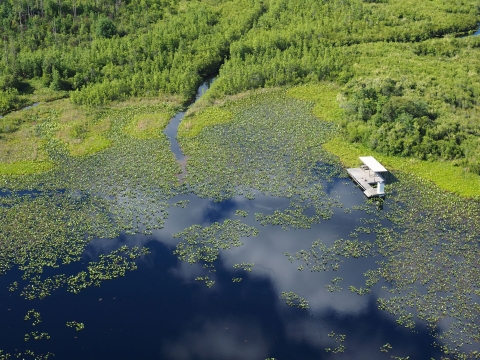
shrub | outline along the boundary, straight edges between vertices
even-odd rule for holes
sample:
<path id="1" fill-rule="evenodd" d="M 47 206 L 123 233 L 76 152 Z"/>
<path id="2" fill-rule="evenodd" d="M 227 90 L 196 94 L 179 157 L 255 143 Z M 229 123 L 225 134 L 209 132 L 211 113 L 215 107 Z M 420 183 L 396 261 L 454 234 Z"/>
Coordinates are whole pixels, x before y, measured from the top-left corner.
<path id="1" fill-rule="evenodd" d="M 117 32 L 116 26 L 115 25 L 111 19 L 107 18 L 100 18 L 97 23 L 96 32 L 98 36 L 106 38 L 110 38 L 114 36 Z"/>

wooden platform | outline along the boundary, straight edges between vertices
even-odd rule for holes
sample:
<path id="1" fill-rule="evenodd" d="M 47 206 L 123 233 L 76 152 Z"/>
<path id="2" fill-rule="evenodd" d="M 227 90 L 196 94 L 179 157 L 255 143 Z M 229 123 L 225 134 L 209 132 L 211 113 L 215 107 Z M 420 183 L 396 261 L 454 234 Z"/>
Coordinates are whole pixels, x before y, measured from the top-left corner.
<path id="1" fill-rule="evenodd" d="M 374 197 L 383 197 L 385 193 L 378 193 L 376 188 L 370 186 L 373 184 L 377 184 L 378 181 L 385 182 L 385 181 L 381 176 L 374 172 L 370 170 L 362 168 L 348 168 L 347 171 L 351 178 L 364 190 L 364 194 L 369 198 Z"/>

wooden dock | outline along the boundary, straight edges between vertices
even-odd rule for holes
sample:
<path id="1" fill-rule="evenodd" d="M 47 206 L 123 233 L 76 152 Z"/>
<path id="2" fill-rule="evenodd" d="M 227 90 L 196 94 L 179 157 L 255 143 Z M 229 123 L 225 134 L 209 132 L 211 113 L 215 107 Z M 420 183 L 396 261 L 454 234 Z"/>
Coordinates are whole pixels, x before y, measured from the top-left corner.
<path id="1" fill-rule="evenodd" d="M 352 168 L 346 169 L 351 178 L 364 190 L 364 194 L 369 198 L 374 197 L 383 197 L 385 193 L 378 193 L 377 189 L 372 186 L 372 184 L 376 184 L 379 182 L 386 182 L 379 174 L 374 172 L 370 170 L 367 167 L 363 166 L 359 168 Z"/>

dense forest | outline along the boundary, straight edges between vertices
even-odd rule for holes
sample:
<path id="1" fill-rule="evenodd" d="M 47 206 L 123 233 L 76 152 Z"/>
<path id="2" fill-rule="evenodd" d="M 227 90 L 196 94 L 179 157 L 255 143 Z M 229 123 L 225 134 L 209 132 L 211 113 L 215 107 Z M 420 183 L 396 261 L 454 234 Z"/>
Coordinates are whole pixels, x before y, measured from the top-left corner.
<path id="1" fill-rule="evenodd" d="M 337 104 L 345 110 L 341 126 L 348 141 L 361 143 L 386 154 L 453 161 L 467 170 L 480 174 L 480 121 L 478 117 L 480 86 L 480 38 L 472 36 L 480 20 L 480 0 L 433 0 L 420 2 L 411 0 L 212 0 L 195 1 L 175 0 L 0 0 L 0 112 L 5 113 L 36 101 L 46 101 L 67 97 L 75 104 L 91 108 L 134 97 L 155 97 L 167 94 L 177 96 L 185 100 L 191 98 L 202 79 L 219 74 L 208 96 L 213 100 L 255 88 L 293 85 L 310 82 L 330 81 L 341 85 Z M 18 130 L 20 123 L 0 124 L 0 135 Z"/>

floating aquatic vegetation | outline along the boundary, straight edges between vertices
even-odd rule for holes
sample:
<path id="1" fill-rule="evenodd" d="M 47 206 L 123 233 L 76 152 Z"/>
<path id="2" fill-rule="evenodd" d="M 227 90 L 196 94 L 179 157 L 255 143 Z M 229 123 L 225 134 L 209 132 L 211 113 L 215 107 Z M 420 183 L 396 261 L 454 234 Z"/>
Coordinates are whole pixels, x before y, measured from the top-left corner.
<path id="1" fill-rule="evenodd" d="M 55 268 L 78 260 L 90 240 L 94 238 L 113 238 L 121 233 L 132 234 L 140 233 L 151 234 L 154 229 L 162 228 L 165 220 L 168 216 L 169 198 L 184 190 L 177 186 L 178 165 L 170 150 L 167 137 L 162 133 L 154 139 L 136 139 L 125 134 L 124 129 L 127 124 L 142 118 L 142 114 L 152 114 L 165 110 L 162 104 L 108 109 L 96 113 L 92 123 L 100 124 L 108 120 L 110 127 L 104 134 L 113 144 L 111 148 L 88 156 L 72 157 L 63 143 L 57 139 L 58 115 L 54 110 L 44 114 L 44 118 L 38 120 L 37 133 L 46 142 L 45 149 L 58 166 L 48 173 L 20 177 L 2 176 L 0 182 L 3 194 L 0 198 L 0 216 L 2 223 L 0 230 L 0 274 L 4 274 L 17 265 L 23 272 L 23 279 L 28 281 L 23 294 L 28 297 L 47 296 L 50 291 L 70 282 L 69 290 L 73 290 L 84 274 L 78 274 L 76 280 L 61 274 L 40 280 L 40 275 L 46 267 Z M 8 289 L 13 292 L 19 288 L 16 280 Z M 86 274 L 93 275 L 91 268 Z M 34 190 L 29 193 L 24 190 Z"/>
<path id="2" fill-rule="evenodd" d="M 237 269 L 241 269 L 248 272 L 251 272 L 254 265 L 254 263 L 245 263 L 243 262 L 239 264 L 235 264 L 234 263 L 233 268 Z"/>
<path id="3" fill-rule="evenodd" d="M 208 276 L 204 276 L 206 277 L 196 277 L 195 280 L 196 281 L 204 282 L 207 287 L 210 288 L 214 285 L 215 281 L 210 279 Z"/>
<path id="4" fill-rule="evenodd" d="M 335 285 L 327 284 L 326 286 L 325 284 L 325 289 L 326 287 L 327 291 L 332 292 L 338 292 L 342 290 L 342 287 L 341 287 L 337 285 Z"/>
<path id="5" fill-rule="evenodd" d="M 225 105 L 225 110 L 232 113 L 232 118 L 226 124 L 219 124 L 200 131 L 194 138 L 180 136 L 179 141 L 188 157 L 186 183 L 200 196 L 209 197 L 219 200 L 226 199 L 238 194 L 251 199 L 254 195 L 253 189 L 272 195 L 292 198 L 298 196 L 308 199 L 313 191 L 311 185 L 340 174 L 341 170 L 334 158 L 321 148 L 321 144 L 329 139 L 337 130 L 334 124 L 319 121 L 310 112 L 305 102 L 287 97 L 284 90 L 265 94 L 259 94 Z"/>
<path id="6" fill-rule="evenodd" d="M 50 352 L 49 351 L 46 355 L 35 353 L 34 351 L 30 350 L 25 350 L 23 354 L 22 352 L 12 354 L 6 353 L 4 354 L 2 350 L 0 350 L 0 360 L 4 360 L 11 359 L 14 357 L 18 358 L 22 357 L 26 355 L 31 357 L 35 359 L 36 360 L 46 360 L 52 357 L 56 355 Z"/>
<path id="7" fill-rule="evenodd" d="M 480 353 L 473 351 L 464 352 L 464 346 L 480 341 L 480 306 L 477 301 L 480 291 L 480 266 L 479 262 L 480 224 L 480 202 L 462 199 L 438 190 L 428 183 L 406 175 L 396 174 L 401 181 L 390 185 L 383 210 L 370 201 L 352 210 L 376 216 L 361 220 L 365 224 L 357 227 L 350 235 L 356 240 L 360 234 L 375 234 L 375 241 L 337 240 L 329 248 L 320 241 L 315 241 L 309 251 L 302 250 L 293 255 L 286 254 L 291 261 L 299 260 L 313 271 L 337 270 L 342 258 L 371 257 L 377 258 L 378 267 L 365 272 L 365 287 L 349 287 L 350 291 L 363 295 L 369 293 L 371 288 L 381 280 L 390 285 L 381 287 L 387 294 L 378 299 L 378 307 L 395 315 L 398 325 L 414 329 L 417 321 L 423 321 L 429 326 L 444 352 L 457 358 L 480 358 Z M 443 322 L 440 329 L 440 322 L 447 319 L 448 323 Z"/>
<path id="8" fill-rule="evenodd" d="M 173 204 L 173 206 L 179 207 L 181 208 L 185 208 L 190 202 L 190 200 L 182 200 L 180 201 L 179 201 Z"/>
<path id="9" fill-rule="evenodd" d="M 27 334 L 25 334 L 24 339 L 26 341 L 27 341 L 31 339 L 31 338 L 35 340 L 48 339 L 50 339 L 50 335 L 48 333 L 44 332 L 39 333 L 38 331 L 35 331 Z"/>
<path id="10" fill-rule="evenodd" d="M 234 247 L 238 247 L 242 245 L 240 238 L 254 236 L 258 235 L 258 230 L 243 223 L 239 220 L 232 220 L 228 219 L 221 223 L 216 222 L 209 226 L 203 228 L 199 225 L 194 225 L 178 233 L 174 234 L 174 237 L 183 239 L 177 245 L 174 253 L 178 258 L 191 264 L 198 263 L 203 263 L 204 267 L 212 269 L 214 263 L 218 258 L 221 249 L 225 250 Z"/>
<path id="11" fill-rule="evenodd" d="M 329 284 L 325 285 L 325 288 L 330 292 L 338 292 L 342 290 L 342 288 L 337 284 L 342 281 L 343 281 L 343 278 L 339 277 L 336 277 L 331 280 L 332 284 Z"/>
<path id="12" fill-rule="evenodd" d="M 346 349 L 345 345 L 342 343 L 345 341 L 346 335 L 341 334 L 337 334 L 333 331 L 328 334 L 329 337 L 333 338 L 336 343 L 339 343 L 339 345 L 333 349 L 329 347 L 324 349 L 326 352 L 339 353 L 343 353 Z"/>
<path id="13" fill-rule="evenodd" d="M 232 280 L 232 282 L 237 283 L 242 281 L 242 278 L 237 277 L 233 277 Z"/>
<path id="14" fill-rule="evenodd" d="M 275 210 L 273 214 L 269 215 L 261 213 L 255 213 L 255 220 L 259 221 L 261 225 L 281 225 L 283 230 L 294 229 L 308 229 L 314 224 L 318 223 L 322 220 L 330 219 L 333 214 L 332 208 L 342 206 L 337 200 L 327 196 L 320 184 L 313 184 L 312 186 L 302 191 L 299 195 L 292 199 L 288 208 L 283 211 Z M 315 210 L 313 215 L 307 215 L 306 211 L 311 208 Z"/>
<path id="15" fill-rule="evenodd" d="M 42 322 L 40 313 L 35 311 L 36 310 L 32 309 L 28 311 L 24 318 L 25 321 L 30 320 L 33 316 L 34 322 L 33 320 L 32 326 L 35 326 Z"/>
<path id="16" fill-rule="evenodd" d="M 335 241 L 332 246 L 328 247 L 320 240 L 314 241 L 309 251 L 303 250 L 298 251 L 295 255 L 289 253 L 285 253 L 289 261 L 293 262 L 298 260 L 303 262 L 309 267 L 311 271 L 326 271 L 330 269 L 334 271 L 338 270 L 341 258 L 350 258 L 369 257 L 372 253 L 373 244 L 369 242 L 354 240 L 345 240 L 341 239 Z"/>
<path id="17" fill-rule="evenodd" d="M 74 199 L 63 193 L 49 192 L 32 196 L 28 195 L 20 196 L 14 194 L 6 197 L 0 197 L 0 218 L 2 218 L 2 226 L 0 230 L 0 274 L 4 274 L 16 264 L 24 273 L 23 278 L 42 273 L 44 267 L 59 267 L 59 262 L 66 263 L 78 260 L 85 246 L 93 236 L 111 237 L 114 233 L 111 222 L 101 203 L 90 197 L 79 199 Z M 10 290 L 15 290 L 18 286 L 12 286 Z"/>
<path id="18" fill-rule="evenodd" d="M 294 307 L 297 307 L 304 310 L 309 308 L 309 305 L 307 300 L 291 291 L 289 292 L 282 292 L 280 298 L 285 301 L 287 305 Z"/>
<path id="19" fill-rule="evenodd" d="M 388 343 L 385 344 L 380 347 L 380 351 L 383 352 L 388 353 L 392 348 L 392 346 Z"/>
<path id="20" fill-rule="evenodd" d="M 385 213 L 384 217 L 392 222 L 391 228 L 376 228 L 377 238 L 375 242 L 379 253 L 386 258 L 380 264 L 379 275 L 394 286 L 389 290 L 390 295 L 379 300 L 379 307 L 397 316 L 397 321 L 408 327 L 413 327 L 415 318 L 425 322 L 431 327 L 433 335 L 443 343 L 443 350 L 457 357 L 463 356 L 463 345 L 480 341 L 480 307 L 477 293 L 480 288 L 479 250 L 478 245 L 480 241 L 480 203 L 459 198 L 450 194 L 439 191 L 423 180 L 418 186 L 409 186 L 408 191 L 406 184 L 420 180 L 401 175 L 403 181 L 395 185 L 396 196 L 385 200 L 391 210 Z M 441 319 L 449 319 L 447 329 L 437 328 Z M 478 353 L 468 352 L 468 356 L 478 358 Z"/>
<path id="21" fill-rule="evenodd" d="M 364 287 L 357 288 L 353 286 L 349 286 L 349 290 L 354 293 L 357 293 L 359 295 L 365 295 L 370 293 L 371 291 L 371 289 L 369 288 L 362 288 Z"/>
<path id="22" fill-rule="evenodd" d="M 32 300 L 36 298 L 42 299 L 51 294 L 51 292 L 67 285 L 67 291 L 77 294 L 82 290 L 90 286 L 100 286 L 103 281 L 107 280 L 111 280 L 125 275 L 126 271 L 131 271 L 138 268 L 133 260 L 141 256 L 148 254 L 148 249 L 135 247 L 131 248 L 123 246 L 118 249 L 113 251 L 108 255 L 101 254 L 98 261 L 89 263 L 87 267 L 87 271 L 82 271 L 75 275 L 68 276 L 61 274 L 46 278 L 42 280 L 39 275 L 32 277 L 29 282 L 24 288 L 21 295 L 27 299 Z"/>
<path id="23" fill-rule="evenodd" d="M 67 323 L 66 321 L 66 326 L 71 328 L 75 328 L 76 331 L 80 331 L 84 329 L 84 323 L 76 322 L 78 321 L 68 321 Z"/>
<path id="24" fill-rule="evenodd" d="M 325 193 L 320 182 L 342 174 L 342 170 L 335 159 L 320 146 L 337 131 L 336 125 L 318 120 L 310 112 L 311 104 L 287 97 L 285 90 L 263 94 L 258 94 L 226 105 L 225 109 L 233 115 L 227 123 L 214 126 L 199 132 L 195 138 L 180 134 L 179 140 L 185 153 L 188 157 L 186 183 L 195 192 L 201 196 L 222 200 L 241 194 L 248 199 L 255 199 L 255 189 L 265 194 L 290 198 L 292 204 L 283 211 L 275 210 L 273 214 L 256 213 L 254 218 L 263 225 L 281 225 L 285 230 L 290 229 L 308 228 L 324 219 L 328 219 L 333 215 L 332 207 L 342 207 L 337 199 L 329 196 Z"/>
<path id="25" fill-rule="evenodd" d="M 45 267 L 53 268 L 78 260 L 88 241 L 94 237 L 115 237 L 123 230 L 126 234 L 149 233 L 162 227 L 173 195 L 193 191 L 202 196 L 222 200 L 239 194 L 253 200 L 258 192 L 290 198 L 290 206 L 282 211 L 255 215 L 260 224 L 278 224 L 287 229 L 306 228 L 331 216 L 335 207 L 342 207 L 337 199 L 327 194 L 320 183 L 343 174 L 336 160 L 320 147 L 335 131 L 335 125 L 320 122 L 312 116 L 304 102 L 287 98 L 283 92 L 255 96 L 224 106 L 231 116 L 228 123 L 218 124 L 201 131 L 192 139 L 180 139 L 189 158 L 184 186 L 179 184 L 176 177 L 179 167 L 170 151 L 167 139 L 160 133 L 157 139 L 138 139 L 125 134 L 125 127 L 149 111 L 158 112 L 141 106 L 107 110 L 98 115 L 98 123 L 108 118 L 112 125 L 105 135 L 113 145 L 108 149 L 85 157 L 71 157 L 65 145 L 55 139 L 55 115 L 40 125 L 38 131 L 47 141 L 46 149 L 58 165 L 52 172 L 25 178 L 1 177 L 2 190 L 37 189 L 35 194 L 21 195 L 14 192 L 0 198 L 0 270 L 3 274 L 16 265 L 24 271 L 24 296 L 43 297 L 62 286 L 74 292 L 124 274 L 136 266 L 125 254 L 110 254 L 89 265 L 86 270 L 71 276 L 60 274 L 45 278 L 40 277 Z M 417 179 L 404 178 L 399 173 L 400 182 L 387 186 L 387 197 L 383 203 L 385 210 L 377 203 L 367 201 L 362 206 L 350 208 L 344 212 L 362 211 L 375 217 L 366 219 L 351 232 L 351 240 L 338 240 L 328 247 L 318 240 L 310 250 L 287 254 L 292 261 L 301 260 L 300 271 L 304 267 L 316 271 L 337 270 L 344 258 L 378 257 L 378 267 L 365 272 L 366 287 L 349 289 L 363 295 L 381 281 L 389 284 L 378 304 L 380 308 L 393 314 L 400 325 L 411 328 L 420 320 L 429 324 L 445 352 L 462 356 L 462 346 L 479 340 L 479 308 L 476 304 L 480 295 L 478 253 L 480 227 L 478 203 L 463 201 L 436 191 L 427 184 L 412 185 Z M 207 272 L 215 272 L 214 264 L 222 250 L 241 245 L 240 237 L 256 235 L 257 230 L 240 222 L 228 220 L 205 228 L 196 225 L 176 234 L 181 240 L 174 253 L 183 261 L 202 263 Z M 286 292 L 285 299 L 296 306 L 309 306 L 305 299 Z M 447 330 L 439 331 L 438 324 L 443 319 L 452 320 Z M 364 234 L 376 235 L 375 243 L 357 240 Z M 210 287 L 216 282 L 206 276 L 195 278 Z M 326 290 L 340 291 L 339 280 L 333 280 Z M 172 205 L 184 208 L 189 203 L 181 201 Z M 236 216 L 247 217 L 249 212 L 237 211 Z M 234 269 L 252 270 L 243 263 Z M 13 282 L 9 289 L 16 291 L 19 282 Z M 330 352 L 340 352 L 342 344 Z"/>
<path id="26" fill-rule="evenodd" d="M 238 210 L 235 211 L 235 215 L 238 216 L 243 217 L 247 217 L 248 215 L 248 211 L 236 209 Z"/>
<path id="27" fill-rule="evenodd" d="M 8 288 L 9 291 L 12 292 L 16 291 L 18 288 L 18 282 L 16 281 L 14 281 Z"/>

